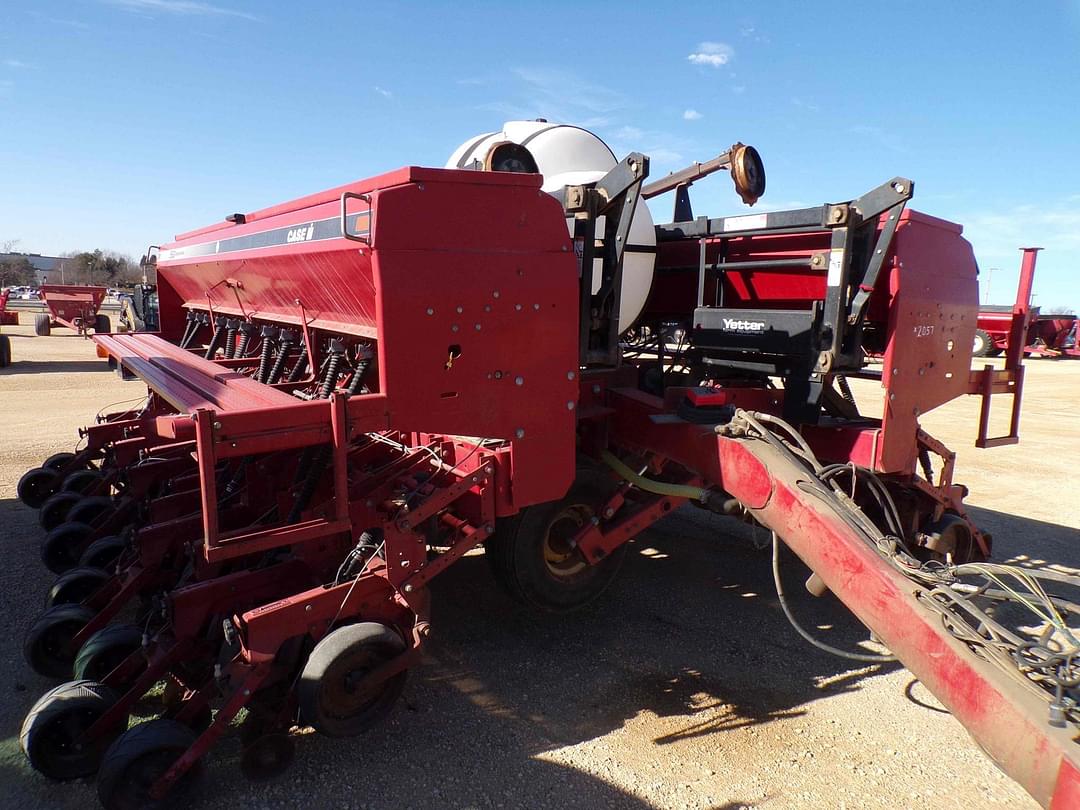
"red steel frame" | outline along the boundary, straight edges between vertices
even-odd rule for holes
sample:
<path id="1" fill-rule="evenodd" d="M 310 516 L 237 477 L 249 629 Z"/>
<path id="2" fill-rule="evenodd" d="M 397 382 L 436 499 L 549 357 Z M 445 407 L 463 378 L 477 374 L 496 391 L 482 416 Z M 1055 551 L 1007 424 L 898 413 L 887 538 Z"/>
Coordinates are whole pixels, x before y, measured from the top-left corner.
<path id="1" fill-rule="evenodd" d="M 427 582 L 492 533 L 496 518 L 563 495 L 572 479 L 575 451 L 613 450 L 647 456 L 657 470 L 672 462 L 685 470 L 685 482 L 721 488 L 785 541 L 970 730 L 986 751 L 1042 804 L 1064 809 L 1080 800 L 1079 760 L 1071 736 L 1044 723 L 1045 705 L 972 654 L 919 601 L 916 587 L 887 564 L 840 520 L 797 489 L 803 471 L 762 441 L 718 434 L 714 427 L 671 418 L 684 390 L 660 399 L 628 385 L 626 369 L 581 373 L 577 363 L 577 273 L 562 211 L 531 176 L 408 168 L 250 215 L 243 222 L 194 231 L 162 250 L 159 272 L 163 333 L 97 340 L 117 365 L 150 381 L 158 399 L 171 405 L 129 425 L 141 442 L 194 442 L 201 503 L 201 557 L 209 565 L 282 546 L 302 546 L 379 525 L 385 530 L 386 558 L 353 582 L 301 591 L 233 616 L 244 642 L 232 665 L 240 676 L 213 724 L 157 785 L 160 793 L 210 747 L 253 691 L 266 680 L 281 641 L 303 634 L 320 639 L 342 614 L 412 616 L 410 657 L 419 646 L 427 625 Z M 912 478 L 921 446 L 944 460 L 938 480 L 915 483 L 942 510 L 962 511 L 962 489 L 951 482 L 953 454 L 918 428 L 918 415 L 964 392 L 984 395 L 981 446 L 1015 441 L 1023 377 L 1017 341 L 1004 370 L 967 371 L 977 297 L 970 251 L 955 226 L 905 211 L 897 235 L 897 251 L 882 282 L 889 339 L 882 382 L 888 405 L 880 424 L 807 429 L 806 436 L 823 458 L 849 460 L 887 475 Z M 225 365 L 164 345 L 177 338 L 185 306 L 377 341 L 378 384 L 372 393 L 305 402 L 277 399 Z M 229 533 L 219 523 L 216 470 L 221 460 L 329 445 L 331 476 L 324 507 L 295 524 Z M 587 559 L 597 561 L 682 502 L 680 497 L 656 496 L 614 522 L 586 527 L 577 540 Z M 408 449 L 387 481 L 358 499 L 348 460 L 370 433 L 397 434 Z M 434 467 L 444 480 L 430 485 L 416 510 L 389 516 L 383 505 L 396 478 L 420 466 Z M 351 238 L 301 239 L 280 246 L 228 249 L 249 236 L 284 229 L 307 232 L 338 213 Z M 989 396 L 1000 391 L 1014 394 L 1013 426 L 1008 437 L 986 437 Z M 453 535 L 447 551 L 429 561 L 419 524 L 433 518 Z M 412 658 L 405 655 L 368 677 L 377 682 L 401 670 Z M 819 281 L 798 280 L 799 297 L 820 298 Z M 1019 296 L 1012 326 L 1022 334 L 1028 311 Z M 618 513 L 623 495 L 616 495 L 603 517 Z M 482 436 L 500 441 L 490 445 L 460 436 Z M 116 437 L 108 424 L 90 430 Z M 424 447 L 443 454 L 435 464 Z M 214 579 L 193 587 L 216 588 Z"/>

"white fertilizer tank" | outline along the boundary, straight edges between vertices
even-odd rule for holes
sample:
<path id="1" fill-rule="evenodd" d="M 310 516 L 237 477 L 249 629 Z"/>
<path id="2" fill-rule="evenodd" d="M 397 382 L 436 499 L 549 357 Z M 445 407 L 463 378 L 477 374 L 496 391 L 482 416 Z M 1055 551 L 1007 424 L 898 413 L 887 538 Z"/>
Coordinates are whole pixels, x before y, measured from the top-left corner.
<path id="1" fill-rule="evenodd" d="M 553 194 L 567 185 L 595 182 L 618 163 L 613 151 L 595 134 L 578 127 L 541 121 L 512 121 L 505 123 L 501 131 L 475 136 L 459 146 L 446 163 L 446 168 L 471 168 L 512 171 L 538 171 L 543 177 L 542 190 Z M 650 290 L 654 271 L 656 241 L 654 225 L 648 208 L 642 203 L 637 205 L 629 233 L 628 248 L 624 254 L 619 323 L 620 333 L 630 328 L 642 311 Z M 493 148 L 506 143 L 516 144 L 524 149 L 497 151 Z M 599 260 L 594 279 L 594 294 L 600 288 Z M 573 221 L 568 219 L 568 227 L 573 231 Z M 598 232 L 602 229 L 603 219 L 598 222 Z"/>

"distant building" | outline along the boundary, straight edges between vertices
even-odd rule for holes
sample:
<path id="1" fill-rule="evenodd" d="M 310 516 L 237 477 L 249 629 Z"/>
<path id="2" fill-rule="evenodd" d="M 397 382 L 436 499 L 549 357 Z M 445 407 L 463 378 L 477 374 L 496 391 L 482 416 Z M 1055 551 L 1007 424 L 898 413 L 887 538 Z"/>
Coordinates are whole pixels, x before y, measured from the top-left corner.
<path id="1" fill-rule="evenodd" d="M 58 284 L 63 283 L 64 279 L 65 262 L 72 262 L 72 258 L 46 256 L 39 254 L 27 254 L 15 252 L 16 253 L 0 253 L 0 261 L 24 258 L 30 262 L 36 272 L 36 280 L 38 284 L 49 283 Z"/>

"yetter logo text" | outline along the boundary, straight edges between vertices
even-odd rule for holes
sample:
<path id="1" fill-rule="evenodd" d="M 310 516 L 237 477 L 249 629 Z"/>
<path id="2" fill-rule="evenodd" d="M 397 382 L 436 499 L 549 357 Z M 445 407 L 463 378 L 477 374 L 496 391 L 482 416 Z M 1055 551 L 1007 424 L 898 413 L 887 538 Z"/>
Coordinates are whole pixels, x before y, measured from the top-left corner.
<path id="1" fill-rule="evenodd" d="M 752 321 L 728 318 L 722 318 L 723 330 L 728 331 L 755 333 L 764 331 L 766 327 L 766 323 L 761 321 Z"/>

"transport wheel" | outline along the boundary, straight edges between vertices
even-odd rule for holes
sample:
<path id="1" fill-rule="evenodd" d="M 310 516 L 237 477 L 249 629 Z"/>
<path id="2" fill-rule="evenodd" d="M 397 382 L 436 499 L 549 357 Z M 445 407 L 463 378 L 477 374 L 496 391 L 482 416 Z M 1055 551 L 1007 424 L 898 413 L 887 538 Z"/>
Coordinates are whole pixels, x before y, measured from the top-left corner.
<path id="1" fill-rule="evenodd" d="M 96 470 L 75 470 L 65 477 L 60 488 L 62 492 L 73 492 L 84 494 L 87 490 L 105 479 L 105 474 Z"/>
<path id="2" fill-rule="evenodd" d="M 92 540 L 94 529 L 86 524 L 68 521 L 61 524 L 49 532 L 42 542 L 40 556 L 47 569 L 57 574 L 62 574 L 79 565 L 83 554 L 88 548 Z"/>
<path id="3" fill-rule="evenodd" d="M 67 520 L 74 522 L 84 523 L 92 526 L 104 521 L 116 511 L 116 504 L 110 496 L 84 496 L 78 503 L 73 506 L 67 514 Z"/>
<path id="4" fill-rule="evenodd" d="M 94 611 L 81 605 L 65 604 L 47 609 L 30 628 L 24 641 L 23 649 L 25 660 L 35 672 L 43 676 L 61 679 L 71 677 L 73 664 L 78 651 L 73 647 L 73 639 L 94 616 Z"/>
<path id="5" fill-rule="evenodd" d="M 22 475 L 17 486 L 17 494 L 19 498 L 26 506 L 39 510 L 45 502 L 61 483 L 61 475 L 55 470 L 44 468 L 33 468 Z"/>
<path id="6" fill-rule="evenodd" d="M 577 480 L 563 499 L 526 508 L 517 521 L 501 524 L 496 533 L 486 544 L 493 572 L 500 583 L 514 598 L 528 605 L 552 612 L 563 612 L 580 608 L 595 599 L 610 585 L 622 564 L 627 548 L 625 543 L 598 564 L 590 565 L 579 551 L 571 547 L 568 541 L 590 521 L 613 492 L 614 482 L 605 472 L 579 471 Z"/>
<path id="7" fill-rule="evenodd" d="M 35 316 L 34 325 L 35 334 L 39 336 L 46 336 L 50 335 L 51 329 L 51 322 L 49 314 L 39 314 Z"/>
<path id="8" fill-rule="evenodd" d="M 114 691 L 94 681 L 78 680 L 62 684 L 49 691 L 36 702 L 24 720 L 20 734 L 21 747 L 31 766 L 46 777 L 57 780 L 69 780 L 91 775 L 96 771 L 106 749 L 125 726 L 126 722 L 119 723 L 114 733 L 107 733 L 93 740 L 82 740 L 84 732 L 117 702 L 118 697 Z"/>
<path id="9" fill-rule="evenodd" d="M 109 317 L 104 314 L 99 314 L 95 317 L 94 328 L 95 334 L 105 334 L 111 332 L 111 323 Z"/>
<path id="10" fill-rule="evenodd" d="M 304 667 L 297 689 L 301 718 L 322 734 L 332 737 L 350 737 L 360 734 L 388 713 L 404 688 L 407 672 L 403 671 L 369 688 L 358 687 L 358 683 L 365 675 L 406 650 L 406 644 L 395 631 L 383 624 L 366 622 L 341 627 L 331 632 L 315 645 Z"/>
<path id="11" fill-rule="evenodd" d="M 71 463 L 75 458 L 75 454 L 70 452 L 60 452 L 50 456 L 41 464 L 42 468 L 55 470 L 59 472 L 64 467 Z"/>
<path id="12" fill-rule="evenodd" d="M 989 334 L 985 331 L 980 329 L 976 329 L 973 345 L 973 356 L 978 357 L 982 357 L 989 356 L 994 349 L 994 344 Z"/>
<path id="13" fill-rule="evenodd" d="M 0 335 L 0 368 L 5 368 L 9 366 L 12 358 L 10 338 L 5 335 Z"/>
<path id="14" fill-rule="evenodd" d="M 132 727 L 115 739 L 104 755 L 98 773 L 97 786 L 99 799 L 106 810 L 139 810 L 160 805 L 150 796 L 150 790 L 156 782 L 197 739 L 196 732 L 175 721 L 166 719 L 155 719 Z M 196 777 L 197 766 L 189 770 L 173 787 L 173 796 Z"/>
<path id="15" fill-rule="evenodd" d="M 64 604 L 80 604 L 112 577 L 107 571 L 98 568 L 82 567 L 77 567 L 69 570 L 59 576 L 50 589 L 46 601 L 46 608 Z"/>
<path id="16" fill-rule="evenodd" d="M 44 530 L 50 531 L 66 521 L 69 512 L 83 498 L 82 494 L 70 492 L 57 492 L 46 499 L 39 511 L 39 523 Z"/>
<path id="17" fill-rule="evenodd" d="M 95 540 L 86 547 L 78 561 L 78 566 L 83 567 L 98 568 L 106 571 L 113 572 L 121 555 L 126 547 L 126 542 L 119 536 L 108 536 Z"/>
<path id="18" fill-rule="evenodd" d="M 134 652 L 142 648 L 143 632 L 138 626 L 127 624 L 108 626 L 93 634 L 82 647 L 76 657 L 73 668 L 74 678 L 102 681 Z M 139 667 L 134 669 L 124 678 L 122 683 L 113 683 L 112 686 L 123 689 L 130 688 L 145 668 L 145 660 Z"/>

